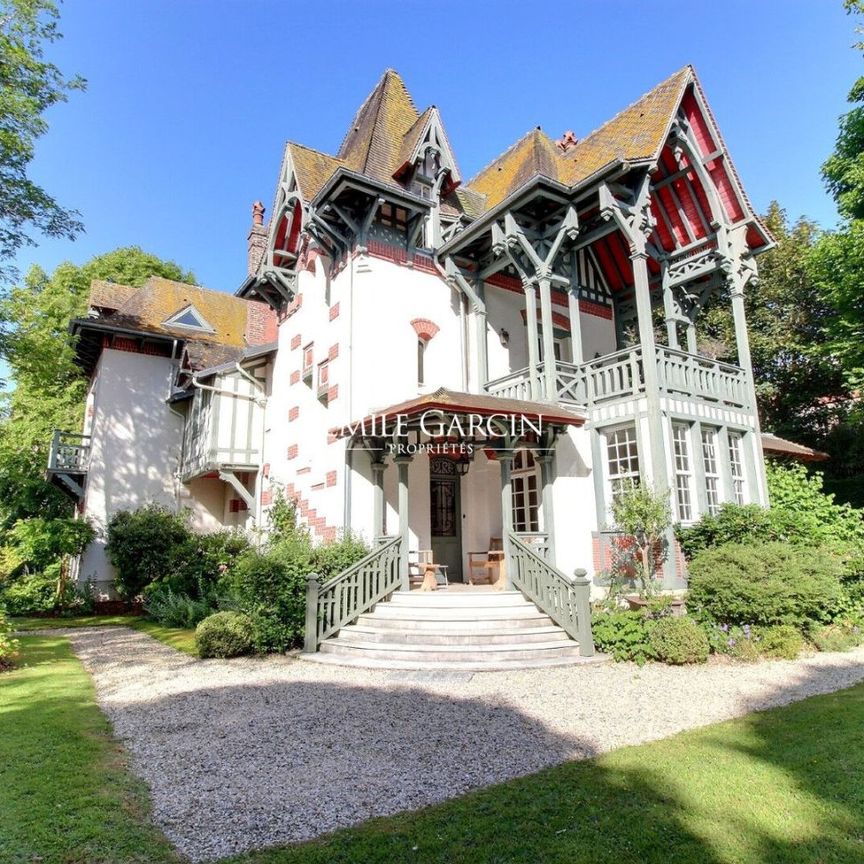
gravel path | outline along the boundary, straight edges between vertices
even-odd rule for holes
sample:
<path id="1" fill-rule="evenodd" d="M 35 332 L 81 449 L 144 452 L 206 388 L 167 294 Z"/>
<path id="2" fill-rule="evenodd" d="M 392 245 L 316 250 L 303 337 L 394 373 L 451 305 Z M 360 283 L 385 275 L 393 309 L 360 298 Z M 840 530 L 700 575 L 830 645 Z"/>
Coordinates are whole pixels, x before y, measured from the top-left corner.
<path id="1" fill-rule="evenodd" d="M 301 840 L 374 817 L 432 804 L 468 791 L 569 760 L 585 758 L 613 748 L 668 736 L 683 730 L 850 686 L 864 679 L 864 650 L 748 665 L 717 664 L 677 668 L 659 665 L 593 664 L 519 672 L 471 673 L 415 673 L 342 669 L 278 657 L 229 661 L 194 661 L 141 633 L 124 628 L 94 628 L 50 632 L 67 635 L 95 681 L 99 702 L 132 756 L 133 768 L 151 787 L 155 820 L 173 843 L 194 861 L 204 861 L 255 848 Z"/>

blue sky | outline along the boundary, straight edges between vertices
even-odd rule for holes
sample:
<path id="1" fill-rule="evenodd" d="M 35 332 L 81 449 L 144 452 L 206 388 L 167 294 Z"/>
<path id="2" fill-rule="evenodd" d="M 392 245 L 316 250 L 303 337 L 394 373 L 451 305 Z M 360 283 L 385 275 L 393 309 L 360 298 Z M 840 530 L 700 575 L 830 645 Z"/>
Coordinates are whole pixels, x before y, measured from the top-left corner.
<path id="1" fill-rule="evenodd" d="M 18 257 L 20 268 L 36 262 L 49 269 L 65 259 L 79 262 L 122 245 L 135 244 L 193 270 L 203 285 L 232 292 L 245 276 L 245 245 L 253 199 L 271 203 L 284 140 L 290 139 L 334 153 L 357 107 L 388 65 L 401 72 L 420 109 L 434 102 L 441 110 L 464 177 L 469 177 L 536 124 L 555 138 L 570 127 L 581 137 L 687 62 L 694 63 L 751 199 L 760 211 L 776 197 L 793 217 L 803 213 L 829 226 L 837 217 L 819 179 L 819 166 L 831 149 L 848 88 L 861 72 L 861 55 L 852 49 L 854 21 L 843 13 L 840 0 L 725 0 L 721 3 L 673 0 L 576 0 L 570 3 L 365 0 L 311 3 L 227 0 L 75 0 L 61 7 L 63 40 L 51 49 L 51 57 L 66 72 L 86 76 L 89 89 L 49 112 L 50 132 L 40 141 L 32 175 L 65 205 L 81 211 L 87 232 L 74 242 L 44 240 Z"/>

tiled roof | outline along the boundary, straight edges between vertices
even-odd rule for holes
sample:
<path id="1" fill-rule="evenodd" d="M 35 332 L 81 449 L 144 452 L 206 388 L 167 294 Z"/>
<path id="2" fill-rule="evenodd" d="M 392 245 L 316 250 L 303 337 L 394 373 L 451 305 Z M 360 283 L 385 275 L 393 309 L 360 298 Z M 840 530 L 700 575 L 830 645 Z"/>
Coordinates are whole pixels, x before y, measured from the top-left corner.
<path id="1" fill-rule="evenodd" d="M 410 158 L 417 145 L 424 130 L 435 109 L 430 106 L 420 115 L 411 127 L 407 130 L 403 136 L 401 146 L 397 157 L 395 161 L 395 171 L 402 167 Z"/>
<path id="2" fill-rule="evenodd" d="M 136 287 L 103 280 L 93 280 L 91 284 L 88 305 L 91 307 L 110 310 L 115 310 L 137 291 Z"/>
<path id="3" fill-rule="evenodd" d="M 692 68 L 687 65 L 569 149 L 564 152 L 538 128 L 527 134 L 481 171 L 463 190 L 484 196 L 484 210 L 490 210 L 515 191 L 534 175 L 539 174 L 572 187 L 608 165 L 618 161 L 635 161 L 654 158 L 659 150 L 686 86 L 693 78 Z"/>
<path id="4" fill-rule="evenodd" d="M 470 191 L 484 198 L 484 209 L 491 209 L 522 185 L 536 175 L 542 175 L 554 180 L 559 180 L 559 156 L 556 146 L 539 127 L 529 132 L 485 168 L 468 184 Z"/>
<path id="5" fill-rule="evenodd" d="M 358 111 L 336 157 L 343 161 L 349 169 L 386 183 L 393 183 L 393 173 L 400 167 L 399 160 L 403 139 L 419 118 L 419 114 L 401 77 L 392 69 L 388 69 Z"/>
<path id="6" fill-rule="evenodd" d="M 762 433 L 761 437 L 763 450 L 768 456 L 777 456 L 788 457 L 805 461 L 824 461 L 830 458 L 827 454 L 804 445 L 781 438 L 771 433 Z"/>
<path id="7" fill-rule="evenodd" d="M 311 201 L 339 167 L 347 167 L 344 161 L 296 143 L 289 141 L 287 148 L 290 156 L 301 195 L 306 202 Z"/>

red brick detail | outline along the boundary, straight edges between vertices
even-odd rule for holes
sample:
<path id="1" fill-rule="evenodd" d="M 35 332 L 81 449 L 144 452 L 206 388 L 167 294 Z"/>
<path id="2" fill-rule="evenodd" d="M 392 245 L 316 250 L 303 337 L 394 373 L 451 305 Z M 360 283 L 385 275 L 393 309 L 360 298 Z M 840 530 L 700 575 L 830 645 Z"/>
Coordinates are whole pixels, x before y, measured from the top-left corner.
<path id="1" fill-rule="evenodd" d="M 265 463 L 262 467 L 262 475 L 264 478 L 268 478 L 270 474 L 270 463 Z"/>
<path id="2" fill-rule="evenodd" d="M 334 469 L 334 471 L 327 472 L 326 477 L 326 487 L 332 487 L 336 486 L 337 482 L 337 473 Z"/>
<path id="3" fill-rule="evenodd" d="M 293 406 L 289 409 L 288 418 L 289 422 L 292 422 L 298 419 L 299 415 L 299 410 L 300 412 L 299 406 Z"/>
<path id="4" fill-rule="evenodd" d="M 301 334 L 296 334 L 291 338 L 290 345 L 290 349 L 293 350 L 300 348 L 301 344 Z"/>
<path id="5" fill-rule="evenodd" d="M 328 355 L 328 359 L 332 360 L 336 359 L 339 355 L 339 344 L 337 343 L 329 347 Z"/>
<path id="6" fill-rule="evenodd" d="M 328 389 L 327 394 L 327 400 L 328 404 L 335 400 L 338 396 L 338 383 Z"/>
<path id="7" fill-rule="evenodd" d="M 277 317 L 274 311 L 265 303 L 256 301 L 248 301 L 247 306 L 246 337 L 247 344 L 255 346 L 268 344 L 276 341 L 277 335 Z"/>
<path id="8" fill-rule="evenodd" d="M 262 490 L 260 498 L 262 506 L 268 506 L 272 504 L 272 490 Z"/>
<path id="9" fill-rule="evenodd" d="M 329 320 L 332 321 L 338 317 L 340 313 L 340 304 L 341 303 L 337 302 L 332 305 L 329 311 Z"/>
<path id="10" fill-rule="evenodd" d="M 341 437 L 336 433 L 332 431 L 328 431 L 327 440 L 328 445 L 335 443 L 341 440 Z"/>
<path id="11" fill-rule="evenodd" d="M 603 318 L 608 320 L 612 320 L 613 315 L 612 308 L 586 300 L 580 299 L 579 304 L 580 312 L 597 317 Z"/>
<path id="12" fill-rule="evenodd" d="M 291 444 L 287 449 L 287 456 L 288 460 L 297 458 L 299 449 L 297 444 Z"/>
<path id="13" fill-rule="evenodd" d="M 296 371 L 291 372 L 290 379 L 290 385 L 294 385 L 299 383 L 301 374 L 299 370 L 294 370 Z"/>
<path id="14" fill-rule="evenodd" d="M 428 342 L 439 332 L 440 328 L 431 320 L 423 318 L 417 318 L 410 322 L 416 333 L 419 338 Z"/>
<path id="15" fill-rule="evenodd" d="M 335 542 L 337 538 L 337 529 L 334 527 L 326 527 L 318 532 L 322 538 L 327 542 Z"/>
<path id="16" fill-rule="evenodd" d="M 234 513 L 245 511 L 249 509 L 245 501 L 235 498 L 230 500 L 229 505 L 229 512 Z"/>

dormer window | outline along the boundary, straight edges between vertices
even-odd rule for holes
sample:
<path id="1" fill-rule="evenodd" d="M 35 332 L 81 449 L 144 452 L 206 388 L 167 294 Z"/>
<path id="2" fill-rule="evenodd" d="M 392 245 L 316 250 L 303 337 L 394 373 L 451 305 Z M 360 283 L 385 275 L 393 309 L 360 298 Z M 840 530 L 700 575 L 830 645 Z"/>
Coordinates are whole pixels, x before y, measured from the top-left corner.
<path id="1" fill-rule="evenodd" d="M 188 305 L 163 322 L 163 326 L 177 327 L 197 330 L 214 333 L 215 329 L 207 322 L 194 306 Z"/>

